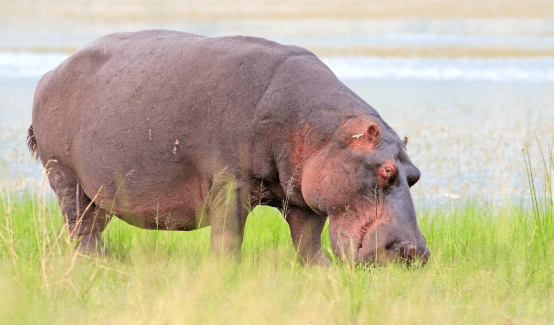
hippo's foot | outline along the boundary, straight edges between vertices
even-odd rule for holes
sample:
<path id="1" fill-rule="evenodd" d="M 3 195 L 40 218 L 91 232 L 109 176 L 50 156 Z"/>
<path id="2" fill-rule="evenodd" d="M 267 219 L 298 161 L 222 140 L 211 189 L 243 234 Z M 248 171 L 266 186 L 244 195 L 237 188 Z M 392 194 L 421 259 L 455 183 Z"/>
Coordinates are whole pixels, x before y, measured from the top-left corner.
<path id="1" fill-rule="evenodd" d="M 309 255 L 308 256 L 308 257 L 301 258 L 301 260 L 305 265 L 316 266 L 329 266 L 330 262 L 322 251 L 321 250 L 315 254 Z"/>
<path id="2" fill-rule="evenodd" d="M 101 237 L 101 233 L 97 232 L 97 233 L 82 235 L 79 242 L 76 247 L 77 251 L 85 255 L 97 256 L 108 257 L 109 255 L 108 251 Z"/>

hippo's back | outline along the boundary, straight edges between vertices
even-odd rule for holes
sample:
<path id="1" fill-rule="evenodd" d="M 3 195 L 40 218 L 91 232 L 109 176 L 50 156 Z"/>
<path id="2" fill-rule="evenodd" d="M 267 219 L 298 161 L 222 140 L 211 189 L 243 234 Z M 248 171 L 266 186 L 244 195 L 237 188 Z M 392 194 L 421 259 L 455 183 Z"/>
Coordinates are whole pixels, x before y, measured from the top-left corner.
<path id="1" fill-rule="evenodd" d="M 211 38 L 180 32 L 158 30 L 108 35 L 99 39 L 73 55 L 41 79 L 36 90 L 32 121 L 39 154 L 44 164 L 51 159 L 66 167 L 79 181 L 88 196 L 93 197 L 100 187 L 104 188 L 105 198 L 114 198 L 124 180 L 129 201 L 140 202 L 154 193 L 181 193 L 191 186 L 197 188 L 205 187 L 202 182 L 210 177 L 215 163 L 226 165 L 242 161 L 237 155 L 237 146 L 252 144 L 251 133 L 255 107 L 270 84 L 277 67 L 289 58 L 297 56 L 315 56 L 303 48 L 282 45 L 262 39 L 242 36 Z M 174 202 L 187 198 L 175 197 Z"/>

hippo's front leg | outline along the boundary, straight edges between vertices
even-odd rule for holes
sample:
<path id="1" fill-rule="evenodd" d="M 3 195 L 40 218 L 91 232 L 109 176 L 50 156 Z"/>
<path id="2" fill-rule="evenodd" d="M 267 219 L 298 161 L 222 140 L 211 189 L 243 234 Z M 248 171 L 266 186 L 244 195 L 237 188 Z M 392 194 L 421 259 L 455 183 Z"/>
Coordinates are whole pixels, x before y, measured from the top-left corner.
<path id="1" fill-rule="evenodd" d="M 211 249 L 215 254 L 226 256 L 239 254 L 243 239 L 245 222 L 249 210 L 248 201 L 248 191 L 243 187 L 241 183 L 230 177 L 222 186 L 212 187 L 212 198 L 210 203 L 211 227 Z"/>
<path id="2" fill-rule="evenodd" d="M 290 228 L 293 243 L 297 252 L 298 256 L 303 264 L 312 265 L 320 265 L 324 266 L 329 265 L 329 261 L 321 250 L 321 234 L 327 218 L 319 215 L 310 210 L 306 210 L 298 208 L 291 207 L 286 218 Z"/>

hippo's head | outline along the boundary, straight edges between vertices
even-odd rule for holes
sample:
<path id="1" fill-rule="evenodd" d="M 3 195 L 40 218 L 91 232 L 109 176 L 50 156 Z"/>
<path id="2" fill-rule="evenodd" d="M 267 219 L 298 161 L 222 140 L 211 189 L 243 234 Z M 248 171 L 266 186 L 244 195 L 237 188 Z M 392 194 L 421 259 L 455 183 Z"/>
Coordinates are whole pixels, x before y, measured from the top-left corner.
<path id="1" fill-rule="evenodd" d="M 353 117 L 346 120 L 337 130 L 328 142 L 304 161 L 301 182 L 302 195 L 305 201 L 316 213 L 329 216 L 329 228 L 332 247 L 335 253 L 343 259 L 359 263 L 375 263 L 380 264 L 392 261 L 407 261 L 420 260 L 425 264 L 430 254 L 425 239 L 418 227 L 414 206 L 409 189 L 420 179 L 420 172 L 412 163 L 407 154 L 405 144 L 392 129 L 378 119 L 376 121 L 360 117 Z"/>

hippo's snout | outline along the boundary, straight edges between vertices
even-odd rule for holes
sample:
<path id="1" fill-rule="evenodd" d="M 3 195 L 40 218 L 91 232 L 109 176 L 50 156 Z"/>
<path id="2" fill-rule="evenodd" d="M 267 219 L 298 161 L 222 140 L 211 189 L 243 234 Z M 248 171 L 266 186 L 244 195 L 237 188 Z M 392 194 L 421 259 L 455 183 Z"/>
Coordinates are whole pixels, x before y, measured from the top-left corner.
<path id="1" fill-rule="evenodd" d="M 392 254 L 397 256 L 400 260 L 405 261 L 408 265 L 414 262 L 418 262 L 419 261 L 422 266 L 426 264 L 430 255 L 430 250 L 424 245 L 417 245 L 411 242 L 404 242 L 394 246 Z"/>

